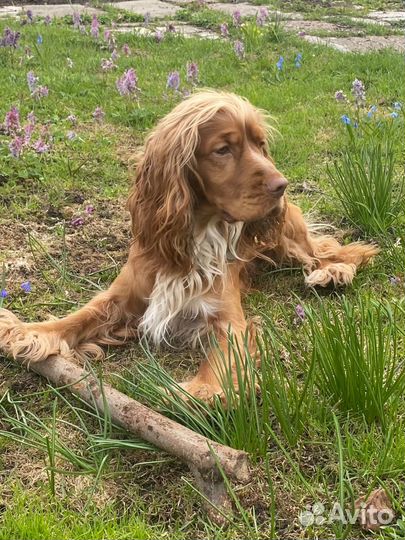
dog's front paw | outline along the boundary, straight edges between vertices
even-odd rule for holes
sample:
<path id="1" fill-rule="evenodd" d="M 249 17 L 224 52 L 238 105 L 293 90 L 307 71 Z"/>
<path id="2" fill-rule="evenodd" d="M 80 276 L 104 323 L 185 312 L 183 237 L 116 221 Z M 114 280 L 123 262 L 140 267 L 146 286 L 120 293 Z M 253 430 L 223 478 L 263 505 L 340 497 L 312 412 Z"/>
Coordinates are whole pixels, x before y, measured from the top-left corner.
<path id="1" fill-rule="evenodd" d="M 211 384 L 203 383 L 192 380 L 191 381 L 180 383 L 179 385 L 184 392 L 180 391 L 177 393 L 186 401 L 188 401 L 188 396 L 191 396 L 208 404 L 212 404 L 215 399 L 220 399 L 226 405 L 226 400 L 224 391 L 222 387 L 218 384 Z"/>
<path id="2" fill-rule="evenodd" d="M 61 354 L 66 356 L 70 356 L 71 352 L 67 343 L 59 337 L 57 333 L 40 328 L 40 325 L 22 323 L 14 314 L 5 309 L 0 309 L 0 350 L 11 356 L 24 362 L 39 362 L 47 359 L 50 355 Z"/>
<path id="3" fill-rule="evenodd" d="M 316 269 L 309 273 L 305 278 L 305 282 L 308 286 L 313 287 L 319 286 L 322 287 L 327 287 L 328 285 L 339 286 L 350 285 L 356 273 L 356 264 L 338 263 L 330 263 L 324 267 Z"/>

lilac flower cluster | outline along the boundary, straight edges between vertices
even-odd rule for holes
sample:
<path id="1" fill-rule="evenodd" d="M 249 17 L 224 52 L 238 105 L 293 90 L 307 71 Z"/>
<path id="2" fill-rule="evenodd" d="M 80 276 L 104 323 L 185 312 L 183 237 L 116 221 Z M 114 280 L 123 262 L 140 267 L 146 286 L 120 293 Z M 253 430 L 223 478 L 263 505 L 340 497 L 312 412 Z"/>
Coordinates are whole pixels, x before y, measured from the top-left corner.
<path id="1" fill-rule="evenodd" d="M 94 14 L 92 20 L 91 26 L 90 33 L 93 38 L 98 39 L 99 35 L 99 22 L 96 14 Z"/>
<path id="2" fill-rule="evenodd" d="M 164 37 L 164 33 L 162 31 L 158 30 L 156 30 L 155 35 L 155 41 L 158 43 L 162 42 Z"/>
<path id="3" fill-rule="evenodd" d="M 133 68 L 129 68 L 129 69 L 125 71 L 123 75 L 116 82 L 116 87 L 118 91 L 121 96 L 136 96 L 139 92 L 138 83 L 138 79 L 135 71 Z"/>
<path id="4" fill-rule="evenodd" d="M 104 121 L 105 113 L 102 108 L 98 106 L 94 111 L 92 116 L 97 123 L 102 123 L 103 119 Z"/>
<path id="5" fill-rule="evenodd" d="M 48 87 L 46 86 L 42 86 L 38 85 L 39 78 L 34 74 L 35 73 L 31 71 L 27 73 L 27 81 L 28 87 L 31 93 L 31 96 L 38 99 L 48 96 L 49 92 Z"/>
<path id="6" fill-rule="evenodd" d="M 353 82 L 352 85 L 352 95 L 354 96 L 356 105 L 358 107 L 363 107 L 365 104 L 366 98 L 365 89 L 364 85 L 362 81 L 356 78 Z"/>
<path id="7" fill-rule="evenodd" d="M 225 22 L 220 25 L 220 31 L 222 36 L 225 37 L 229 37 L 229 31 L 228 24 Z"/>
<path id="8" fill-rule="evenodd" d="M 198 65 L 194 62 L 191 62 L 187 64 L 187 80 L 194 85 L 198 83 L 198 79 L 199 73 Z"/>
<path id="9" fill-rule="evenodd" d="M 280 56 L 278 62 L 277 61 L 276 66 L 278 70 L 278 71 L 282 71 L 283 70 L 284 62 L 284 57 L 282 56 Z"/>
<path id="10" fill-rule="evenodd" d="M 256 18 L 256 22 L 258 26 L 264 26 L 269 17 L 269 13 L 267 8 L 265 7 L 261 7 L 259 10 L 259 11 Z"/>
<path id="11" fill-rule="evenodd" d="M 3 32 L 3 34 L 1 38 L 0 39 L 0 47 L 4 47 L 17 48 L 20 37 L 20 33 L 16 31 L 13 31 L 10 27 L 6 27 Z"/>
<path id="12" fill-rule="evenodd" d="M 107 43 L 109 50 L 111 51 L 115 50 L 116 46 L 116 40 L 115 36 L 112 31 L 107 29 L 104 33 L 104 39 Z"/>
<path id="13" fill-rule="evenodd" d="M 85 216 L 79 215 L 81 216 L 75 216 L 75 217 L 71 219 L 70 224 L 73 228 L 79 228 L 83 226 L 85 222 Z M 89 216 L 94 214 L 95 210 L 94 206 L 91 204 L 89 204 L 85 206 L 85 215 Z"/>
<path id="14" fill-rule="evenodd" d="M 244 44 L 242 41 L 238 40 L 236 40 L 234 44 L 234 51 L 236 55 L 239 59 L 243 59 L 245 55 L 245 49 Z"/>
<path id="15" fill-rule="evenodd" d="M 167 80 L 166 87 L 175 91 L 179 91 L 180 83 L 180 75 L 178 71 L 173 71 L 169 73 Z"/>
<path id="16" fill-rule="evenodd" d="M 79 12 L 75 11 L 72 16 L 73 27 L 76 29 L 80 29 L 81 23 L 82 25 L 81 17 Z"/>
<path id="17" fill-rule="evenodd" d="M 235 10 L 232 15 L 233 26 L 238 27 L 241 25 L 242 19 L 241 13 L 239 10 Z"/>
<path id="18" fill-rule="evenodd" d="M 20 120 L 20 112 L 14 105 L 5 115 L 4 123 L 0 126 L 4 133 L 12 138 L 8 145 L 11 156 L 17 159 L 21 157 L 24 149 L 30 148 L 38 153 L 43 153 L 49 151 L 50 145 L 43 138 L 43 134 L 41 134 L 39 139 L 34 142 L 30 142 L 36 126 L 36 119 L 34 113 L 32 112 L 27 115 L 27 123 L 22 126 Z"/>
<path id="19" fill-rule="evenodd" d="M 101 69 L 105 72 L 110 71 L 117 68 L 118 67 L 114 62 L 112 59 L 113 58 L 107 59 L 103 58 L 101 61 Z"/>

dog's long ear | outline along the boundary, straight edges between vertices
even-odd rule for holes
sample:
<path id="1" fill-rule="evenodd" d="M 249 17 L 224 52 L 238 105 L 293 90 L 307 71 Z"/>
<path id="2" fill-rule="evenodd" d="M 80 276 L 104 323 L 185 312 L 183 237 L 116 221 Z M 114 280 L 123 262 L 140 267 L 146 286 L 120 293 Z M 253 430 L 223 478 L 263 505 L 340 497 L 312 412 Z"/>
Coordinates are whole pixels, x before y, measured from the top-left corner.
<path id="1" fill-rule="evenodd" d="M 160 266 L 187 273 L 192 265 L 193 243 L 193 195 L 190 185 L 190 174 L 196 165 L 194 155 L 198 142 L 198 126 L 188 126 L 172 113 L 161 121 L 149 136 L 137 165 L 134 184 L 128 202 L 128 208 L 131 214 L 133 234 L 134 238 L 145 252 L 154 256 Z"/>

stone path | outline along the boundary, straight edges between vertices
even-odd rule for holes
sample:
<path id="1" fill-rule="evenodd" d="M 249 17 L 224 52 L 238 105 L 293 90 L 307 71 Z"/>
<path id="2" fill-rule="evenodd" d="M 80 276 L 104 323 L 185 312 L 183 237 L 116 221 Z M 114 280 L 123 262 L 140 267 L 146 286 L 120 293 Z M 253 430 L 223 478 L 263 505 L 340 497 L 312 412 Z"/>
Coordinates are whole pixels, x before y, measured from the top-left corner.
<path id="1" fill-rule="evenodd" d="M 319 45 L 332 47 L 342 52 L 364 52 L 391 47 L 400 52 L 405 52 L 405 38 L 401 35 L 393 35 L 383 36 L 375 35 L 360 37 L 355 36 L 345 37 L 334 36 L 320 37 L 316 35 L 319 31 L 337 34 L 343 30 L 347 32 L 358 33 L 360 26 L 355 26 L 365 22 L 389 28 L 399 24 L 405 26 L 405 11 L 371 11 L 364 17 L 350 17 L 353 27 L 329 21 L 330 17 L 326 16 L 321 20 L 304 20 L 302 13 L 274 11 L 266 6 L 271 17 L 282 19 L 283 27 L 288 31 L 300 34 L 307 41 Z M 127 0 L 114 2 L 114 7 L 143 15 L 149 14 L 155 23 L 163 18 L 170 19 L 184 6 L 190 4 L 193 0 Z M 32 4 L 20 7 L 12 6 L 6 6 L 0 7 L 0 17 L 11 16 L 15 17 L 23 14 L 25 9 L 31 9 L 34 15 L 43 17 L 47 15 L 58 17 L 70 15 L 74 12 L 93 14 L 101 14 L 103 9 L 97 9 L 87 6 L 84 1 L 80 4 L 36 5 Z M 220 3 L 216 0 L 205 0 L 209 8 L 231 15 L 237 10 L 244 16 L 256 16 L 261 6 L 251 4 L 249 1 Z M 179 21 L 174 21 L 175 29 L 186 37 L 194 36 L 206 39 L 219 39 L 218 33 L 210 30 L 196 27 Z M 124 32 L 135 32 L 139 34 L 150 34 L 155 31 L 138 24 L 117 24 L 116 31 Z M 165 26 L 156 28 L 163 31 Z"/>

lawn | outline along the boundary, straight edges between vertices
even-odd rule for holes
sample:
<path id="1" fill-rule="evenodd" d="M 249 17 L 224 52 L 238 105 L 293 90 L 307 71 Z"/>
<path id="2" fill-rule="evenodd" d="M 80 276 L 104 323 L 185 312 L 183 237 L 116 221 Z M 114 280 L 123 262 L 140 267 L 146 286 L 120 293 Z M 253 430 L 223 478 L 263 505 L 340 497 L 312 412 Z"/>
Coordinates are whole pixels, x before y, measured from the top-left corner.
<path id="1" fill-rule="evenodd" d="M 230 18 L 198 6 L 177 16 L 211 28 L 227 21 L 231 39 L 187 39 L 170 32 L 161 37 L 104 31 L 120 14 L 114 9 L 100 19 L 99 36 L 90 35 L 90 19 L 85 19 L 86 34 L 67 20 L 21 24 L 14 20 L 0 20 L 0 36 L 7 26 L 21 33 L 17 46 L 0 47 L 0 135 L 0 304 L 26 320 L 40 320 L 72 311 L 110 284 L 125 260 L 130 239 L 129 218 L 124 209 L 133 169 L 133 156 L 151 126 L 189 93 L 204 87 L 228 90 L 242 95 L 274 116 L 278 134 L 271 150 L 279 169 L 289 178 L 288 198 L 301 206 L 312 222 L 346 242 L 362 239 L 379 243 L 382 252 L 347 289 L 314 291 L 305 287 L 301 269 L 266 269 L 245 301 L 246 312 L 263 320 L 262 369 L 250 369 L 261 391 L 255 397 L 249 390 L 227 410 L 219 403 L 210 408 L 200 403 L 186 411 L 179 400 L 162 398 L 159 387 L 192 375 L 202 354 L 197 351 L 145 351 L 137 343 L 109 350 L 105 361 L 93 367 L 107 381 L 213 439 L 251 453 L 254 480 L 248 485 L 232 487 L 237 509 L 222 528 L 208 520 L 188 471 L 177 461 L 124 434 L 62 389 L 57 390 L 5 357 L 0 361 L 0 539 L 159 538 L 404 538 L 405 423 L 404 198 L 403 186 L 404 78 L 403 55 L 387 50 L 357 56 L 315 46 L 284 30 L 278 21 L 258 28 L 254 20 L 236 28 Z M 305 510 L 316 514 L 323 504 L 325 517 L 336 503 L 353 510 L 355 500 L 379 487 L 386 489 L 396 516 L 388 528 L 372 533 L 346 521 L 316 519 L 306 527 L 299 518 Z M 138 80 L 127 96 L 119 93 L 116 82 L 132 67 Z M 351 95 L 355 78 L 363 82 L 366 96 Z M 198 65 L 198 77 L 186 77 L 191 61 Z M 244 54 L 233 46 L 237 40 L 244 43 Z M 340 89 L 347 97 L 334 98 Z"/>

